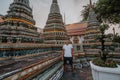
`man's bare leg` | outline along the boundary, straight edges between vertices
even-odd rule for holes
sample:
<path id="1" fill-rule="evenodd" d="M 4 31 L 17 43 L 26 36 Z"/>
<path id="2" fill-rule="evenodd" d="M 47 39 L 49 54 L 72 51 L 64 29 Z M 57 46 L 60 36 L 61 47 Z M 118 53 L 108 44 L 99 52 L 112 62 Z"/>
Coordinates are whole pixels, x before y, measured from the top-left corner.
<path id="1" fill-rule="evenodd" d="M 66 65 L 64 63 L 64 70 L 66 73 Z"/>
<path id="2" fill-rule="evenodd" d="M 72 73 L 74 71 L 74 67 L 72 63 L 71 67 Z"/>

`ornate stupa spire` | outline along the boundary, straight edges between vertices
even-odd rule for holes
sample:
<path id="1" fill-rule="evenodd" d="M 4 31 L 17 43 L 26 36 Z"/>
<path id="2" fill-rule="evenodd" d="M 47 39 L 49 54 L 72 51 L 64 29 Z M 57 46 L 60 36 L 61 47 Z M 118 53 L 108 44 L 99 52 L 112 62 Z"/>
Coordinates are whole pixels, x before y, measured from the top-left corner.
<path id="1" fill-rule="evenodd" d="M 10 4 L 9 11 L 7 11 L 7 15 L 4 16 L 4 22 L 0 25 L 1 27 L 0 29 L 2 29 L 5 31 L 0 30 L 1 32 L 0 36 L 2 36 L 2 40 L 4 37 L 4 41 L 3 39 L 2 42 L 11 42 L 15 43 L 19 42 L 26 43 L 37 42 L 39 40 L 38 37 L 39 36 L 37 32 L 37 28 L 35 26 L 35 20 L 33 18 L 32 10 L 29 4 L 30 4 L 29 1 L 30 0 L 14 0 L 13 3 Z"/>
<path id="2" fill-rule="evenodd" d="M 93 1 L 89 0 L 90 4 L 90 6 L 92 6 L 92 2 Z"/>
<path id="3" fill-rule="evenodd" d="M 50 13 L 60 13 L 60 11 L 57 0 L 53 0 L 52 3 L 50 10 Z"/>
<path id="4" fill-rule="evenodd" d="M 44 29 L 44 37 L 45 43 L 50 44 L 64 44 L 65 40 L 67 39 L 67 35 L 66 30 L 64 26 L 64 25 L 61 13 L 60 12 L 59 6 L 57 0 L 53 0 L 52 3 L 50 10 L 50 12 L 48 16 L 48 21 L 47 19 L 46 25 Z"/>
<path id="5" fill-rule="evenodd" d="M 53 0 L 52 3 L 57 3 L 57 0 Z"/>
<path id="6" fill-rule="evenodd" d="M 96 25 L 94 24 L 98 25 L 98 20 L 97 20 L 95 12 L 93 8 L 92 0 L 89 0 L 90 3 L 89 6 L 90 4 L 89 8 L 90 6 L 89 11 L 89 18 L 88 16 L 89 25 Z"/>
<path id="7" fill-rule="evenodd" d="M 94 9 L 94 5 L 93 7 L 92 2 L 93 1 L 89 0 L 90 2 L 89 6 L 89 10 L 88 23 L 88 27 L 86 29 L 85 38 L 84 36 L 85 40 L 84 43 L 84 47 L 87 53 L 98 53 L 96 52 L 100 50 L 98 49 L 100 45 L 98 41 L 96 40 L 95 39 L 96 36 L 100 35 L 100 32 L 98 28 L 99 28 L 99 23 L 96 17 L 96 15 Z"/>

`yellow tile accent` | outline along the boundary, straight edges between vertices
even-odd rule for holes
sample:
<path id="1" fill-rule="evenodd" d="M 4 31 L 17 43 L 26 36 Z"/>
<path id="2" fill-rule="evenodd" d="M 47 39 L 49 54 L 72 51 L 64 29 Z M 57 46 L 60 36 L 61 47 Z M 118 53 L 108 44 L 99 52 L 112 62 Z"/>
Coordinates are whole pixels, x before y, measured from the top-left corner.
<path id="1" fill-rule="evenodd" d="M 3 20 L 5 21 L 9 21 L 10 20 L 23 22 L 30 25 L 34 26 L 34 24 L 30 22 L 23 20 L 15 18 L 10 18 Z"/>

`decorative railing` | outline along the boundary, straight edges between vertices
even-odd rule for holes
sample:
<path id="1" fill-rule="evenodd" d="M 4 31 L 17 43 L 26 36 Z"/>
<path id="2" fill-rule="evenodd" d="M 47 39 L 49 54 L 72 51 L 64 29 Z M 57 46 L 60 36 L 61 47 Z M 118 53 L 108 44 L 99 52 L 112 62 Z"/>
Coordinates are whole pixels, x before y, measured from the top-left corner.
<path id="1" fill-rule="evenodd" d="M 11 57 L 22 56 L 34 54 L 37 54 L 43 52 L 47 52 L 51 51 L 49 52 L 57 51 L 61 51 L 62 49 L 62 45 L 58 45 L 44 44 L 39 44 L 35 43 L 37 44 L 33 43 L 1 43 L 0 48 L 0 54 L 1 52 L 0 56 L 1 58 L 5 57 L 4 58 L 10 57 L 11 55 Z"/>
<path id="2" fill-rule="evenodd" d="M 54 65 L 43 73 L 43 74 L 38 75 L 35 79 L 38 80 L 48 80 L 46 79 L 53 80 L 58 80 L 62 77 L 63 73 L 62 62 L 59 63 Z"/>
<path id="3" fill-rule="evenodd" d="M 55 58 L 57 57 L 50 57 L 52 58 L 48 58 L 37 63 L 32 64 L 29 66 L 27 66 L 23 68 L 17 69 L 17 70 L 6 73 L 0 76 L 0 80 L 4 80 L 2 79 L 7 80 L 26 80 L 27 78 L 31 78 L 31 76 L 35 76 L 35 74 L 39 73 L 39 74 L 47 69 L 51 66 L 55 64 L 57 63 L 55 62 L 57 62 L 62 58 L 60 57 Z"/>

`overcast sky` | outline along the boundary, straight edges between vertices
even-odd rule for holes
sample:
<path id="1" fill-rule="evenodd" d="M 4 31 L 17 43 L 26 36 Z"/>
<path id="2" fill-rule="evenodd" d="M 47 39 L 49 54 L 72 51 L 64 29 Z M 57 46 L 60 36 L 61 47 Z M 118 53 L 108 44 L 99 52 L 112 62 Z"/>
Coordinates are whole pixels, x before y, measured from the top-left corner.
<path id="1" fill-rule="evenodd" d="M 83 6 L 84 6 L 88 4 L 89 4 L 89 0 L 58 0 L 58 2 L 60 9 L 62 15 L 64 16 L 65 13 L 65 16 L 66 24 L 70 24 L 78 22 L 82 19 L 81 14 L 81 10 L 82 12 Z M 33 12 L 34 18 L 36 22 L 36 26 L 41 28 L 45 28 L 44 27 L 46 23 L 46 19 L 47 20 L 50 9 L 50 8 L 52 1 L 53 0 L 30 0 L 30 6 L 33 7 Z M 12 1 L 14 0 L 0 0 L 0 14 L 5 15 L 8 10 L 9 10 L 10 3 L 14 2 Z M 95 2 L 98 0 L 93 0 L 91 1 Z M 111 29 L 107 32 L 111 32 L 112 28 Z M 116 30 L 118 32 L 119 32 L 117 27 Z"/>

